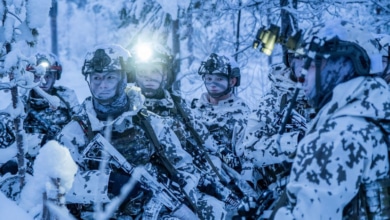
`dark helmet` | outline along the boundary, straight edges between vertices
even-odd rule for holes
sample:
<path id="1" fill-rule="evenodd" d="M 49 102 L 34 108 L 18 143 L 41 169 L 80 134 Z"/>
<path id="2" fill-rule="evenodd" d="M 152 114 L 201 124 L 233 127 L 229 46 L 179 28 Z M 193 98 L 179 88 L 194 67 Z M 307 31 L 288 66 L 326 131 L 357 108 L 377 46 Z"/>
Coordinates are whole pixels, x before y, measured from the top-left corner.
<path id="1" fill-rule="evenodd" d="M 58 58 L 55 54 L 49 53 L 36 53 L 35 55 L 36 61 L 36 65 L 28 65 L 26 68 L 27 71 L 35 73 L 36 72 L 36 68 L 37 66 L 41 66 L 45 68 L 46 72 L 56 72 L 57 74 L 57 80 L 59 80 L 61 76 L 62 70 L 62 66 Z"/>
<path id="2" fill-rule="evenodd" d="M 223 55 L 219 55 L 215 53 L 211 53 L 209 57 L 208 57 L 206 61 L 201 62 L 201 65 L 197 73 L 203 77 L 204 77 L 205 74 L 218 74 L 227 76 L 229 78 L 237 78 L 237 82 L 234 87 L 238 87 L 240 84 L 240 70 L 237 63 L 232 59 L 228 57 Z"/>
<path id="3" fill-rule="evenodd" d="M 106 45 L 101 45 L 97 46 L 86 54 L 83 67 L 82 68 L 82 74 L 86 77 L 90 74 L 96 72 L 119 71 L 128 74 L 131 70 L 131 53 L 119 45 L 113 44 L 108 44 Z"/>

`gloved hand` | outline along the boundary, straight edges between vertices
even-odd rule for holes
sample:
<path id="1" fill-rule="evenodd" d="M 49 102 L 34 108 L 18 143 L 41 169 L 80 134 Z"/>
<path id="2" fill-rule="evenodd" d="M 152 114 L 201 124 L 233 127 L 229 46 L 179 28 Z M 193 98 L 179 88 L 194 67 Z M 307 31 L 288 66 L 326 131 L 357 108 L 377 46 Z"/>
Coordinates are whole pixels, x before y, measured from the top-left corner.
<path id="1" fill-rule="evenodd" d="M 18 165 L 16 161 L 12 159 L 11 159 L 1 166 L 0 170 L 0 174 L 3 175 L 4 175 L 9 172 L 10 173 L 13 175 L 17 173 L 18 171 Z"/>

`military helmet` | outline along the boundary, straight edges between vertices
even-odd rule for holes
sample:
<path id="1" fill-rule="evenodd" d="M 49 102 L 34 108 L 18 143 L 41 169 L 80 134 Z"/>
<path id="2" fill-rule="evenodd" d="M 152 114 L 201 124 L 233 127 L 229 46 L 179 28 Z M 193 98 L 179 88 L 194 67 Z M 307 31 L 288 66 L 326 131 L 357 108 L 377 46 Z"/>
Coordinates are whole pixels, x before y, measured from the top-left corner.
<path id="1" fill-rule="evenodd" d="M 240 84 L 240 69 L 235 61 L 227 56 L 223 55 L 219 55 L 215 53 L 211 53 L 207 59 L 206 60 L 201 62 L 201 65 L 198 71 L 199 75 L 203 76 L 206 74 L 215 74 L 224 75 L 228 77 L 228 78 L 232 78 L 236 77 L 237 78 L 237 82 L 234 87 L 238 87 Z"/>
<path id="2" fill-rule="evenodd" d="M 92 50 L 87 52 L 82 70 L 82 73 L 86 78 L 88 74 L 95 72 L 100 72 L 98 73 L 105 72 L 118 71 L 128 74 L 131 70 L 131 56 L 130 52 L 123 48 L 122 46 L 114 44 L 107 44 L 105 45 L 101 45 L 97 46 Z"/>
<path id="3" fill-rule="evenodd" d="M 162 68 L 162 74 L 164 74 L 166 78 L 166 83 L 162 86 L 165 88 L 169 88 L 175 80 L 174 67 L 174 60 L 170 48 L 166 46 L 159 43 L 153 42 L 149 42 L 147 43 L 141 43 L 135 46 L 133 51 L 134 57 L 134 73 L 129 80 L 131 81 L 135 81 L 135 73 L 140 73 L 142 68 L 150 68 L 157 67 Z"/>
<path id="4" fill-rule="evenodd" d="M 342 56 L 347 57 L 352 61 L 355 71 L 359 75 L 365 75 L 374 74 L 380 72 L 381 66 L 377 65 L 382 61 L 379 61 L 378 50 L 375 46 L 372 35 L 368 33 L 358 26 L 343 20 L 337 20 L 332 22 L 322 23 L 315 26 L 305 33 L 303 39 L 300 49 L 297 50 L 298 53 L 302 53 L 310 59 L 321 58 L 337 57 Z"/>
<path id="5" fill-rule="evenodd" d="M 140 43 L 142 44 L 137 45 L 134 52 L 134 59 L 135 67 L 144 65 L 159 64 L 170 68 L 172 66 L 173 58 L 170 49 L 167 47 L 157 43 Z"/>
<path id="6" fill-rule="evenodd" d="M 57 80 L 59 80 L 61 76 L 62 72 L 62 67 L 61 63 L 56 55 L 52 53 L 45 53 L 39 52 L 35 54 L 36 61 L 36 65 L 28 65 L 26 68 L 27 71 L 34 73 L 36 72 L 36 67 L 41 66 L 44 68 L 45 68 L 46 72 L 56 72 L 57 74 Z"/>

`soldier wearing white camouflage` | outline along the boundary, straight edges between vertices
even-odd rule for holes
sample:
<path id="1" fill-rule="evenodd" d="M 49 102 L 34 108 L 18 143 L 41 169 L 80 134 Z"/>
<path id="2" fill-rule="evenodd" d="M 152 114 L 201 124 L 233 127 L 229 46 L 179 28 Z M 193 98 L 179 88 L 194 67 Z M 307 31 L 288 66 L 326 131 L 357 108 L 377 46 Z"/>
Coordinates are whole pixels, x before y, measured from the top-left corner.
<path id="1" fill-rule="evenodd" d="M 232 59 L 226 56 L 213 53 L 205 61 L 201 63 L 198 73 L 203 79 L 207 92 L 202 94 L 200 98 L 192 101 L 191 107 L 193 112 L 194 120 L 203 124 L 205 129 L 198 128 L 198 132 L 204 141 L 210 157 L 219 171 L 220 175 L 229 186 L 229 188 L 233 189 L 238 186 L 234 191 L 242 196 L 257 197 L 253 192 L 253 188 L 245 184 L 246 188 L 242 188 L 241 179 L 243 149 L 239 149 L 236 145 L 242 134 L 247 121 L 248 114 L 250 113 L 250 109 L 246 103 L 232 91 L 240 85 L 240 70 L 236 62 Z"/>
<path id="2" fill-rule="evenodd" d="M 282 63 L 273 65 L 268 76 L 271 83 L 270 89 L 261 99 L 258 107 L 250 114 L 241 146 L 244 150 L 246 160 L 250 162 L 245 165 L 246 169 L 245 172 L 260 191 L 268 189 L 275 190 L 280 193 L 285 186 L 298 141 L 303 137 L 306 129 L 306 124 L 311 116 L 311 110 L 301 90 L 294 101 L 293 99 L 296 88 L 297 77 L 295 73 L 300 71 L 297 67 L 302 60 L 300 57 L 294 57 L 292 53 L 288 53 L 286 60 L 286 64 Z M 292 114 L 287 115 L 287 111 L 292 103 Z"/>
<path id="3" fill-rule="evenodd" d="M 305 57 L 302 73 L 304 77 L 303 89 L 310 105 L 316 109 L 317 114 L 308 127 L 305 136 L 299 143 L 287 187 L 288 205 L 278 208 L 274 219 L 389 219 L 390 213 L 390 207 L 388 201 L 390 197 L 388 189 L 390 185 L 389 172 L 389 145 L 390 93 L 387 83 L 377 74 L 383 71 L 381 60 L 375 60 L 381 57 L 376 49 L 372 49 L 371 38 L 366 31 L 345 21 L 330 20 L 328 24 L 321 24 L 310 29 L 305 36 L 302 44 L 302 50 Z"/>
<path id="4" fill-rule="evenodd" d="M 125 198 L 116 212 L 116 217 L 126 217 L 148 219 L 164 218 L 169 216 L 175 219 L 189 219 L 195 216 L 189 207 L 194 208 L 191 204 L 195 202 L 192 196 L 196 194 L 196 186 L 198 182 L 198 175 L 193 165 L 191 156 L 183 150 L 177 137 L 170 127 L 170 119 L 161 117 L 143 108 L 144 99 L 139 88 L 134 86 L 127 88 L 127 76 L 131 67 L 131 57 L 128 51 L 117 45 L 101 45 L 87 53 L 82 72 L 88 82 L 92 96 L 87 98 L 82 104 L 83 112 L 66 126 L 57 137 L 59 142 L 68 147 L 79 168 L 72 190 L 67 195 L 67 202 L 74 205 L 68 205 L 74 213 L 78 212 L 77 208 L 81 204 L 81 215 L 86 215 L 89 209 L 98 202 L 106 204 L 112 202 L 114 197 L 119 196 L 122 188 L 127 182 L 135 179 L 138 176 L 125 167 L 143 167 L 146 171 L 141 176 L 148 174 L 148 178 L 139 180 L 154 182 L 165 185 L 175 194 L 178 200 L 170 200 L 159 191 L 144 182 L 139 181 L 130 193 L 123 195 Z M 109 160 L 110 168 L 105 171 L 99 170 L 99 160 L 102 155 L 93 150 L 85 152 L 88 147 L 98 145 L 97 137 L 101 138 L 107 128 L 111 136 L 104 138 L 112 148 L 105 150 L 110 155 L 118 151 L 120 156 L 107 157 L 117 161 L 113 163 Z M 111 164 L 119 164 L 119 167 L 115 167 Z M 175 206 L 170 206 L 171 201 Z"/>
<path id="5" fill-rule="evenodd" d="M 54 139 L 55 135 L 70 121 L 72 116 L 78 111 L 80 105 L 75 92 L 68 87 L 55 85 L 56 81 L 61 78 L 62 70 L 62 66 L 57 56 L 51 53 L 40 53 L 35 54 L 36 61 L 36 65 L 27 65 L 26 70 L 34 73 L 34 82 L 39 83 L 39 87 L 48 95 L 58 97 L 60 102 L 58 107 L 53 107 L 46 98 L 37 93 L 33 88 L 25 96 L 21 97 L 25 107 L 25 117 L 23 123 L 23 128 L 26 133 L 26 141 L 28 148 L 25 156 L 27 160 L 27 172 L 31 174 L 33 173 L 32 166 L 33 166 L 33 162 L 41 146 L 49 140 Z M 17 169 L 16 158 L 7 162 L 7 167 L 14 167 L 12 172 Z M 40 73 L 37 73 L 36 68 L 40 68 L 44 70 L 44 74 L 41 80 Z"/>
<path id="6" fill-rule="evenodd" d="M 198 169 L 202 176 L 200 184 L 204 183 L 204 178 L 211 179 L 216 186 L 197 186 L 203 191 L 198 196 L 197 206 L 201 219 L 224 219 L 226 215 L 225 202 L 229 204 L 226 205 L 238 206 L 239 202 L 237 197 L 228 189 L 219 182 L 216 177 L 210 174 L 214 172 L 208 161 L 204 156 L 200 147 L 202 143 L 198 143 L 194 136 L 194 131 L 192 122 L 197 123 L 194 127 L 203 126 L 192 119 L 191 111 L 186 102 L 177 94 L 168 90 L 171 86 L 167 84 L 168 78 L 173 77 L 172 67 L 173 63 L 172 57 L 169 52 L 169 49 L 157 44 L 150 45 L 143 45 L 138 48 L 135 58 L 135 77 L 136 83 L 141 89 L 142 93 L 145 97 L 145 105 L 147 109 L 163 117 L 169 117 L 173 119 L 171 127 L 182 142 L 183 148 L 190 153 L 194 160 L 194 164 Z M 143 56 L 149 54 L 149 57 Z"/>

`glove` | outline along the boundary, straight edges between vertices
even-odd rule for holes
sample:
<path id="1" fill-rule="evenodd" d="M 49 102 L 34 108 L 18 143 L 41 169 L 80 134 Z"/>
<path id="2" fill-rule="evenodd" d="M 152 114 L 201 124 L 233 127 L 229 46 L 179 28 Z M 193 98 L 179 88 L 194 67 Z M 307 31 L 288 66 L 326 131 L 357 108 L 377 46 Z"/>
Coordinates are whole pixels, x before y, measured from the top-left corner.
<path id="1" fill-rule="evenodd" d="M 1 166 L 0 170 L 0 174 L 3 175 L 4 175 L 9 172 L 10 173 L 13 175 L 17 173 L 18 171 L 18 165 L 16 161 L 12 159 L 11 159 Z"/>

